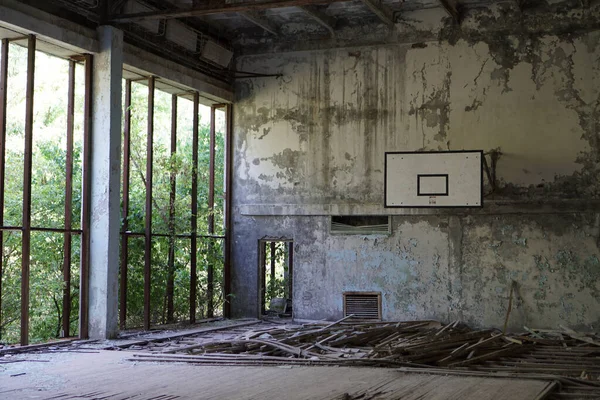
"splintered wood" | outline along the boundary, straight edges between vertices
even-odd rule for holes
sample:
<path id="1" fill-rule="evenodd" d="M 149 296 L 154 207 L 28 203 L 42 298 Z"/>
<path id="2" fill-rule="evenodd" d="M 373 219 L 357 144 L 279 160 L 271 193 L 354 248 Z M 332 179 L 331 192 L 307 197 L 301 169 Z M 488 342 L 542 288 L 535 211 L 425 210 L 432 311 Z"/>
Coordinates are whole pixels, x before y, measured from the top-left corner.
<path id="1" fill-rule="evenodd" d="M 585 393 L 585 397 L 600 398 L 600 340 L 596 335 L 582 334 L 565 327 L 555 331 L 528 329 L 518 334 L 504 334 L 496 329 L 474 330 L 457 321 L 447 324 L 431 321 L 381 322 L 352 322 L 346 318 L 333 323 L 294 325 L 279 325 L 249 330 L 225 339 L 219 338 L 196 340 L 192 337 L 170 344 L 156 345 L 150 348 L 151 352 L 134 355 L 133 361 L 181 362 L 214 365 L 293 365 L 400 367 L 420 368 L 425 371 L 479 371 L 483 373 L 497 373 L 534 376 L 547 379 L 551 377 L 561 383 L 566 398 L 573 398 L 573 394 Z"/>
<path id="2" fill-rule="evenodd" d="M 473 330 L 458 321 L 445 325 L 435 321 L 387 322 L 350 322 L 346 319 L 330 324 L 282 325 L 250 330 L 224 340 L 212 340 L 197 342 L 192 339 L 181 341 L 176 345 L 152 349 L 160 355 L 181 353 L 195 356 L 187 359 L 199 362 L 252 365 L 262 364 L 361 365 L 369 366 L 445 367 L 453 368 L 464 367 L 483 370 L 515 370 L 530 369 L 537 373 L 560 373 L 569 376 L 579 376 L 583 374 L 600 374 L 600 342 L 594 335 L 584 335 L 566 328 L 559 331 L 531 330 L 518 334 L 506 334 L 493 330 Z"/>

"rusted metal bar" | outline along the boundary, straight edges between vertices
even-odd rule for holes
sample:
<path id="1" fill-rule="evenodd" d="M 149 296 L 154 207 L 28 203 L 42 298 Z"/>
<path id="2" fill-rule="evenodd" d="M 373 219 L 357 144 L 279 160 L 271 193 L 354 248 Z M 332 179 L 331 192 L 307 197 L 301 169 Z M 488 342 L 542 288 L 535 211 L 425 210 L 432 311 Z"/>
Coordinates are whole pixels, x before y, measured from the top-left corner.
<path id="1" fill-rule="evenodd" d="M 4 207 L 5 177 L 6 173 L 5 169 L 6 147 L 6 123 L 8 76 L 9 39 L 2 39 L 0 65 L 0 226 L 4 225 Z M 3 265 L 3 258 L 0 252 L 0 327 L 2 326 L 2 287 Z M 3 249 L 3 232 L 0 230 L 0 250 Z M 2 330 L 0 329 L 0 340 L 2 337 Z"/>
<path id="2" fill-rule="evenodd" d="M 191 264 L 190 269 L 190 323 L 194 323 L 196 319 L 197 285 L 197 215 L 198 209 L 197 205 L 198 189 L 198 151 L 199 129 L 199 93 L 195 91 L 193 99 L 193 118 L 192 159 L 192 175 L 191 212 L 191 249 L 190 260 Z"/>
<path id="3" fill-rule="evenodd" d="M 21 289 L 21 321 L 20 341 L 21 345 L 27 345 L 29 333 L 29 291 L 30 269 L 31 212 L 32 186 L 32 161 L 33 139 L 34 95 L 35 62 L 36 40 L 35 35 L 29 35 L 28 40 L 27 79 L 26 87 L 25 124 L 24 171 L 23 183 L 22 250 Z"/>
<path id="4" fill-rule="evenodd" d="M 49 232 L 60 233 L 81 234 L 83 230 L 79 229 L 74 229 L 54 228 L 34 227 L 30 227 L 30 231 Z M 22 231 L 24 227 L 20 226 L 4 226 L 0 227 L 0 231 Z"/>
<path id="5" fill-rule="evenodd" d="M 67 138 L 66 161 L 65 207 L 65 230 L 70 230 L 72 227 L 72 210 L 73 188 L 73 148 L 75 96 L 75 79 L 76 61 L 69 61 L 68 99 L 67 114 Z M 62 337 L 70 337 L 71 294 L 71 263 L 72 237 L 69 231 L 64 233 L 63 260 L 63 290 Z"/>
<path id="6" fill-rule="evenodd" d="M 174 284 L 175 262 L 175 211 L 176 189 L 176 175 L 174 159 L 176 155 L 177 143 L 177 95 L 172 94 L 171 121 L 171 145 L 170 154 L 171 158 L 170 169 L 170 190 L 169 213 L 169 243 L 168 266 L 167 286 L 166 290 L 167 300 L 167 323 L 173 322 L 174 318 Z"/>
<path id="7" fill-rule="evenodd" d="M 261 299 L 260 303 L 261 305 L 260 310 L 260 314 L 263 315 L 266 313 L 266 242 L 262 241 L 259 244 L 259 249 L 260 253 L 259 257 L 260 263 L 260 295 Z"/>
<path id="8" fill-rule="evenodd" d="M 224 297 L 224 317 L 231 318 L 231 304 L 230 300 L 231 288 L 231 279 L 232 235 L 232 177 L 233 155 L 233 133 L 232 129 L 233 115 L 232 104 L 226 105 L 226 137 L 225 144 L 226 148 L 225 157 L 226 160 L 225 171 L 225 235 L 224 268 L 223 274 L 224 278 L 224 287 L 223 291 Z"/>
<path id="9" fill-rule="evenodd" d="M 283 296 L 285 299 L 289 299 L 290 297 L 289 282 L 289 265 L 290 261 L 289 254 L 289 242 L 283 242 L 284 258 L 283 281 L 283 290 L 284 288 Z"/>
<path id="10" fill-rule="evenodd" d="M 214 220 L 215 175 L 215 165 L 216 127 L 216 108 L 212 105 L 210 116 L 209 143 L 209 176 L 208 199 L 208 208 L 207 229 L 209 234 L 214 234 L 215 227 Z M 209 261 L 207 265 L 207 318 L 212 318 L 214 315 L 214 257 L 214 245 L 213 241 L 208 241 L 208 247 Z"/>
<path id="11" fill-rule="evenodd" d="M 145 232 L 134 232 L 129 231 L 125 232 L 121 232 L 120 235 L 126 235 L 130 237 L 145 237 Z M 219 239 L 223 239 L 226 237 L 222 235 L 195 235 L 196 239 L 197 238 L 206 238 Z M 172 236 L 168 233 L 153 233 L 150 235 L 154 238 L 157 237 L 168 238 Z M 188 239 L 192 238 L 194 235 L 188 234 L 174 234 L 175 238 Z M 20 230 L 20 228 L 16 228 L 18 229 L 13 230 Z"/>
<path id="12" fill-rule="evenodd" d="M 83 138 L 83 163 L 82 180 L 83 184 L 82 193 L 82 203 L 81 224 L 82 230 L 81 249 L 80 272 L 80 291 L 79 332 L 79 338 L 83 339 L 87 339 L 89 335 L 89 330 L 88 326 L 89 318 L 89 261 L 90 239 L 91 193 L 91 170 L 90 166 L 91 158 L 91 132 L 92 110 L 92 96 L 93 56 L 90 54 L 85 54 L 85 78 Z"/>
<path id="13" fill-rule="evenodd" d="M 131 102 L 132 82 L 128 78 L 125 85 L 125 115 L 124 128 L 123 151 L 123 166 L 122 207 L 122 231 L 126 232 L 128 228 L 129 201 L 130 197 L 129 189 L 130 179 L 130 167 L 131 139 L 130 135 L 131 129 Z M 127 303 L 128 259 L 128 235 L 121 234 L 121 241 L 120 281 L 120 306 L 119 313 L 120 329 L 124 330 L 126 327 Z"/>
<path id="14" fill-rule="evenodd" d="M 293 241 L 288 243 L 289 248 L 288 249 L 288 280 L 287 284 L 289 293 L 288 294 L 288 298 L 292 299 L 293 301 L 293 280 L 294 258 L 294 245 Z M 293 305 L 292 307 L 292 313 L 293 311 Z"/>
<path id="15" fill-rule="evenodd" d="M 276 243 L 274 242 L 270 242 L 270 283 L 269 288 L 271 292 L 271 295 L 273 295 L 275 288 L 275 272 L 276 266 L 275 259 L 276 247 Z"/>
<path id="16" fill-rule="evenodd" d="M 153 160 L 153 144 L 154 122 L 154 105 L 155 83 L 155 77 L 151 76 L 148 80 L 148 110 L 147 133 L 146 187 L 145 222 L 145 245 L 144 268 L 144 329 L 150 330 L 150 310 L 151 280 L 151 260 L 152 238 L 152 190 L 153 176 L 152 172 Z"/>
<path id="17" fill-rule="evenodd" d="M 214 223 L 214 214 L 215 180 L 215 165 L 216 129 L 216 107 L 211 107 L 210 119 L 209 142 L 209 176 L 208 199 L 208 211 L 209 211 L 207 223 L 208 233 L 213 235 L 215 226 Z"/>

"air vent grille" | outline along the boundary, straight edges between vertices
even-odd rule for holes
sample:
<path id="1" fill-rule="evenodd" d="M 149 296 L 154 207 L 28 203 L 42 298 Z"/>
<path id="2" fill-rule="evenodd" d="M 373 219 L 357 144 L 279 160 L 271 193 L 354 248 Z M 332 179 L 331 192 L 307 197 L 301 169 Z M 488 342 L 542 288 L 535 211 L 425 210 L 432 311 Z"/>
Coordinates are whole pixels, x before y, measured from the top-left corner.
<path id="1" fill-rule="evenodd" d="M 387 234 L 391 233 L 389 216 L 331 216 L 330 233 L 335 234 Z"/>
<path id="2" fill-rule="evenodd" d="M 381 294 L 377 292 L 348 292 L 343 294 L 344 298 L 344 316 L 354 315 L 358 319 L 381 320 Z"/>

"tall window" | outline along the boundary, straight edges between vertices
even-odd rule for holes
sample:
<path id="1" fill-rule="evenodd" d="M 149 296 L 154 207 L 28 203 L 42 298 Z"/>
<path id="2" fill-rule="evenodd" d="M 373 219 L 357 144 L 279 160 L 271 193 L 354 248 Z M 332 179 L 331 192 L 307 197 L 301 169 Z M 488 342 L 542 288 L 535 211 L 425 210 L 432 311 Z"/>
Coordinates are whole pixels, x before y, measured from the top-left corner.
<path id="1" fill-rule="evenodd" d="M 0 343 L 16 343 L 40 342 L 53 338 L 77 335 L 78 323 L 81 235 L 83 142 L 85 127 L 85 76 L 84 57 L 75 56 L 71 59 L 57 58 L 37 49 L 36 37 L 31 37 L 13 41 L 3 40 L 0 61 L 0 105 L 5 111 L 0 114 L 0 210 L 0 240 L 2 247 L 0 266 Z"/>
<path id="2" fill-rule="evenodd" d="M 122 214 L 120 328 L 150 327 L 157 325 L 207 318 L 222 314 L 223 299 L 224 217 L 225 114 L 223 109 L 201 105 L 199 96 L 170 86 L 153 77 L 141 77 L 124 81 L 124 110 Z"/>

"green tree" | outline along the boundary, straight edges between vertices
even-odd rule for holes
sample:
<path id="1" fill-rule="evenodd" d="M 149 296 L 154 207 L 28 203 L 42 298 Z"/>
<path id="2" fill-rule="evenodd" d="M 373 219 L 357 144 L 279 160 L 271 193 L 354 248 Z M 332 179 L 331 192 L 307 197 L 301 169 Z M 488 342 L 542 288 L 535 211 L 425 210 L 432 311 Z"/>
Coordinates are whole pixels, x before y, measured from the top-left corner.
<path id="1" fill-rule="evenodd" d="M 32 186 L 32 226 L 63 229 L 65 220 L 66 144 L 68 61 L 36 52 Z M 170 153 L 171 95 L 157 90 L 155 101 L 153 172 L 153 233 L 169 234 L 170 182 L 171 173 L 176 175 L 175 233 L 190 234 L 192 165 L 192 139 L 193 109 L 191 102 L 181 97 L 178 101 L 178 130 L 177 153 L 172 157 Z M 44 341 L 61 336 L 63 313 L 63 292 L 64 234 L 59 232 L 45 232 L 34 231 L 31 235 L 30 294 L 30 342 Z M 11 43 L 9 61 L 8 103 L 4 226 L 22 226 L 22 215 L 25 96 L 27 50 Z M 189 238 L 158 237 L 152 241 L 152 287 L 151 296 L 152 324 L 167 323 L 167 281 L 172 277 L 174 288 L 172 320 L 185 321 L 188 317 L 191 254 Z M 143 233 L 145 218 L 146 141 L 147 137 L 147 87 L 134 82 L 132 97 L 130 211 L 127 219 L 129 231 Z M 19 340 L 21 265 L 21 231 L 4 231 L 2 247 L 0 342 L 13 343 Z M 223 239 L 203 239 L 198 241 L 198 318 L 206 316 L 207 290 L 207 266 L 213 264 L 215 272 L 215 300 L 217 313 L 222 305 Z M 127 315 L 129 327 L 141 326 L 143 313 L 144 238 L 130 237 L 129 244 Z M 76 85 L 73 195 L 72 215 L 73 229 L 80 229 L 82 191 L 83 117 L 83 67 L 78 65 Z M 198 233 L 207 234 L 209 129 L 206 123 L 200 126 L 198 182 Z M 72 238 L 71 271 L 72 276 L 71 297 L 70 334 L 77 334 L 79 291 L 80 236 L 75 234 Z M 217 138 L 215 219 L 218 223 L 217 232 L 222 233 L 223 207 L 224 135 L 220 131 Z M 174 243 L 173 268 L 168 267 L 169 251 Z"/>
<path id="2" fill-rule="evenodd" d="M 174 226 L 176 234 L 189 234 L 191 230 L 191 192 L 193 171 L 192 150 L 193 107 L 190 101 L 182 98 L 178 99 L 177 139 L 177 152 L 171 157 L 170 145 L 171 123 L 171 96 L 157 90 L 155 95 L 152 202 L 153 206 L 152 229 L 154 233 L 169 234 L 170 183 L 171 173 L 176 176 L 175 217 Z M 167 284 L 171 275 L 174 282 L 174 321 L 187 320 L 189 311 L 189 294 L 191 259 L 191 240 L 179 238 L 175 240 L 174 268 L 170 271 L 168 263 L 170 242 L 168 238 L 155 238 L 152 243 L 152 263 L 151 320 L 153 324 L 163 324 L 169 322 L 167 307 L 168 301 Z M 131 113 L 131 157 L 130 208 L 128 218 L 128 229 L 133 232 L 143 232 L 145 223 L 147 115 L 148 87 L 139 83 L 133 83 Z M 207 315 L 208 265 L 213 265 L 215 285 L 213 295 L 217 313 L 222 309 L 223 239 L 206 239 L 198 240 L 198 263 L 197 314 L 200 319 Z M 142 326 L 143 318 L 144 240 L 140 238 L 129 238 L 127 326 Z M 201 125 L 199 129 L 198 204 L 198 234 L 207 234 L 209 209 L 208 202 L 209 160 L 209 125 Z M 223 221 L 224 134 L 220 132 L 216 137 L 216 200 L 215 221 Z M 223 226 L 217 226 L 217 232 L 223 233 Z"/>

